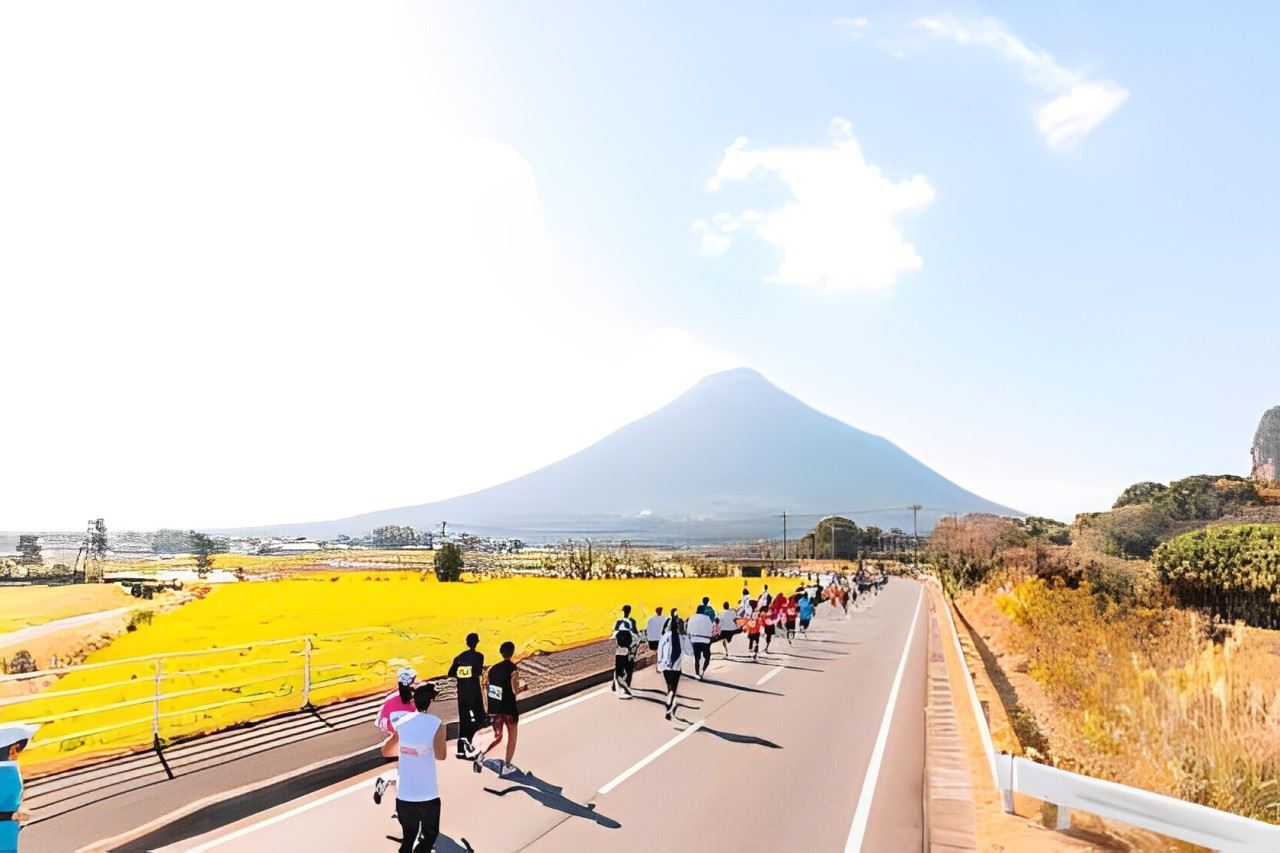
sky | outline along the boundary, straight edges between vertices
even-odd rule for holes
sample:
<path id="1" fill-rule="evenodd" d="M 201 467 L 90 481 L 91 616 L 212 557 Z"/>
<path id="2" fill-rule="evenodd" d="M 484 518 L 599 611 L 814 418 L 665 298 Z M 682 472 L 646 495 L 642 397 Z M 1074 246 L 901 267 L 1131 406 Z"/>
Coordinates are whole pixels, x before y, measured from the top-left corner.
<path id="1" fill-rule="evenodd" d="M 231 526 L 323 519 L 449 497 L 508 479 L 563 457 L 666 402 L 709 372 L 747 365 L 820 410 L 889 439 L 964 487 L 1007 506 L 1063 519 L 1108 507 L 1126 484 L 1203 473 L 1247 473 L 1251 435 L 1263 410 L 1280 402 L 1276 371 L 1280 118 L 1272 107 L 1278 65 L 1269 44 L 1280 10 L 1263 4 L 963 3 L 124 3 L 7 4 L 0 8 L 0 381 L 8 404 L 0 425 L 0 530 L 73 529 L 100 515 L 114 528 Z"/>

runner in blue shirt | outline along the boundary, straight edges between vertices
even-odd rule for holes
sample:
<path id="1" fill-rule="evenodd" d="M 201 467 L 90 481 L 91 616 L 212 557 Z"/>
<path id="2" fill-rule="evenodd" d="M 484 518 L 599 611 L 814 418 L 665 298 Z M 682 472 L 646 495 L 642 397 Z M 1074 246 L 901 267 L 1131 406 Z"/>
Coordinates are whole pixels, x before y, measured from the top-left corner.
<path id="1" fill-rule="evenodd" d="M 799 613 L 799 632 L 801 637 L 807 636 L 807 630 L 814 614 L 814 606 L 812 600 L 806 592 L 801 597 L 798 605 Z"/>
<path id="2" fill-rule="evenodd" d="M 17 762 L 17 756 L 27 745 L 38 727 L 30 725 L 13 725 L 0 728 L 0 853 L 17 853 L 20 822 L 26 820 L 28 816 L 20 809 L 23 790 L 22 778 Z"/>

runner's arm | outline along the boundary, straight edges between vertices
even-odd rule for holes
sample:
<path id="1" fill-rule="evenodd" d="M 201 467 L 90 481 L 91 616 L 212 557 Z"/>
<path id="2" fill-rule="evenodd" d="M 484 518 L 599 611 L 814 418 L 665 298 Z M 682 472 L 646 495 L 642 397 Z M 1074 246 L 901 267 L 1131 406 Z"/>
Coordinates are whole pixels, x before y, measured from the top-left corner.
<path id="1" fill-rule="evenodd" d="M 380 752 L 383 758 L 394 758 L 398 757 L 399 751 L 399 739 L 398 734 L 392 731 L 391 736 L 381 745 Z"/>
<path id="2" fill-rule="evenodd" d="M 511 680 L 513 695 L 518 695 L 523 692 L 524 686 L 520 678 L 520 672 L 517 668 L 513 668 Z"/>
<path id="3" fill-rule="evenodd" d="M 439 761 L 445 760 L 447 756 L 445 726 L 442 724 L 437 728 L 433 743 L 435 758 Z"/>

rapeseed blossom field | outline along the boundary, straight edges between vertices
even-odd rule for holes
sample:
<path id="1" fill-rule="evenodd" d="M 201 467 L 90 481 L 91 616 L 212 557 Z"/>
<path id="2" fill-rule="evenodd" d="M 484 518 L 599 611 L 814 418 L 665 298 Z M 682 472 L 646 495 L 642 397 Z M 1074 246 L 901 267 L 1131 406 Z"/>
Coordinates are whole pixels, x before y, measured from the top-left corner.
<path id="1" fill-rule="evenodd" d="M 299 708 L 303 705 L 304 671 L 310 669 L 310 702 L 317 705 L 391 688 L 396 667 L 408 662 L 425 678 L 443 674 L 470 630 L 481 634 L 480 650 L 496 661 L 498 644 L 513 640 L 521 657 L 567 648 L 607 636 L 622 604 L 630 604 L 641 627 L 657 606 L 678 607 L 687 617 L 704 595 L 718 608 L 725 601 L 737 604 L 744 583 L 742 578 L 671 578 L 585 581 L 543 578 L 506 578 L 447 584 L 414 572 L 311 572 L 277 580 L 217 585 L 200 599 L 161 614 L 94 653 L 85 662 L 98 668 L 70 673 L 45 690 L 43 699 L 0 708 L 0 723 L 20 719 L 44 724 L 37 741 L 22 757 L 33 767 L 152 744 L 157 676 L 165 698 L 159 703 L 159 736 L 162 743 Z M 755 593 L 767 582 L 775 592 L 796 581 L 766 578 L 747 581 Z"/>

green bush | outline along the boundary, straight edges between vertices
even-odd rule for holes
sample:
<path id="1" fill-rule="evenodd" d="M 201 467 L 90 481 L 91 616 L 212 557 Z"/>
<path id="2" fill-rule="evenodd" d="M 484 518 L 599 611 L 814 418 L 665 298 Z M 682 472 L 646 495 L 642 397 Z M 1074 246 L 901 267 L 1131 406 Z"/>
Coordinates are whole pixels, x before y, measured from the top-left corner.
<path id="1" fill-rule="evenodd" d="M 458 546 L 452 543 L 445 543 L 434 557 L 434 570 L 437 580 L 444 582 L 457 582 L 460 578 L 464 563 L 462 553 Z"/>
<path id="2" fill-rule="evenodd" d="M 1174 538 L 1155 549 L 1152 559 L 1162 582 L 1183 605 L 1206 609 L 1226 620 L 1241 620 L 1251 625 L 1267 628 L 1280 628 L 1280 525 L 1225 525 L 1196 531 Z"/>

